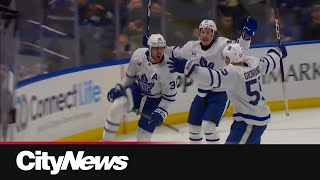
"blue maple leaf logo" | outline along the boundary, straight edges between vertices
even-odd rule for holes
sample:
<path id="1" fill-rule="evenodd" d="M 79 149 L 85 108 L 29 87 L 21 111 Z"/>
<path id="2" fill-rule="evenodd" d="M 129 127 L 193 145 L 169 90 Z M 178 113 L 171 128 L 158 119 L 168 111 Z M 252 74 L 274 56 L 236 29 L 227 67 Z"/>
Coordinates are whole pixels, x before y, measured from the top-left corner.
<path id="1" fill-rule="evenodd" d="M 201 57 L 200 62 L 199 62 L 201 67 L 207 67 L 207 60 L 203 57 Z"/>
<path id="2" fill-rule="evenodd" d="M 143 74 L 138 81 L 139 83 L 140 88 L 142 92 L 147 93 L 151 93 L 151 89 L 154 87 L 154 83 L 152 82 L 148 82 L 148 79 L 146 75 L 144 74 Z"/>
<path id="3" fill-rule="evenodd" d="M 200 60 L 199 65 L 202 67 L 207 67 L 211 69 L 215 68 L 214 67 L 214 62 L 207 63 L 209 62 L 203 57 L 201 57 Z"/>

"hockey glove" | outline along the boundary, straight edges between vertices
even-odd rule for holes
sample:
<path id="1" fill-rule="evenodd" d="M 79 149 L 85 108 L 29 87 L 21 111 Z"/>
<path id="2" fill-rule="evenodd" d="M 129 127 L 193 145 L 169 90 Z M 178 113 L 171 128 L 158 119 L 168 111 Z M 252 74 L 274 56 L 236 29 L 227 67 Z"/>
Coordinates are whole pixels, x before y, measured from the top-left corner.
<path id="1" fill-rule="evenodd" d="M 195 68 L 196 64 L 192 62 L 182 58 L 180 58 L 171 57 L 168 59 L 172 60 L 167 62 L 167 63 L 169 66 L 169 68 L 171 73 L 175 73 L 176 72 L 184 74 L 188 77 L 190 76 Z"/>
<path id="2" fill-rule="evenodd" d="M 254 35 L 257 30 L 257 22 L 253 17 L 249 16 L 248 16 L 246 20 L 246 22 L 244 28 L 243 28 L 246 34 L 251 37 Z"/>
<path id="3" fill-rule="evenodd" d="M 284 58 L 287 57 L 287 51 L 285 46 L 283 45 L 279 46 L 278 44 L 276 47 L 269 50 L 268 53 L 273 52 L 277 54 L 280 58 Z"/>
<path id="4" fill-rule="evenodd" d="M 143 34 L 142 42 L 143 46 L 147 48 L 149 47 L 148 44 L 148 40 L 150 36 L 146 34 L 144 36 Z"/>
<path id="5" fill-rule="evenodd" d="M 160 126 L 163 122 L 163 121 L 167 116 L 168 112 L 162 108 L 160 107 L 159 107 L 151 114 L 151 118 L 150 123 L 154 123 L 158 126 Z"/>
<path id="6" fill-rule="evenodd" d="M 124 91 L 123 87 L 119 84 L 115 84 L 117 85 L 109 91 L 107 95 L 107 98 L 109 102 L 112 102 L 119 97 L 124 95 Z"/>
<path id="7" fill-rule="evenodd" d="M 287 51 L 285 46 L 283 45 L 279 45 L 281 46 L 276 46 L 278 47 L 276 48 L 280 50 L 282 54 L 282 58 L 288 57 L 287 56 Z"/>

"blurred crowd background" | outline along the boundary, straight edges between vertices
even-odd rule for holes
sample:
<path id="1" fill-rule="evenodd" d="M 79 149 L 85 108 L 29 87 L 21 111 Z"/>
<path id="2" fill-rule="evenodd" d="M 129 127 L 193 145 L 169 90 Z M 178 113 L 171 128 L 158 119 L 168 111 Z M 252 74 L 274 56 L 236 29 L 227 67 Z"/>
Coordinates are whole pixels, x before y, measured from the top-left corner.
<path id="1" fill-rule="evenodd" d="M 128 58 L 134 50 L 142 46 L 142 37 L 145 33 L 146 29 L 147 8 L 148 0 L 15 0 L 15 6 L 22 16 L 19 20 L 19 44 L 17 52 L 18 81 L 40 74 L 68 68 Z M 180 46 L 191 40 L 198 40 L 198 25 L 204 19 L 212 19 L 216 22 L 220 36 L 236 39 L 242 34 L 244 22 L 247 16 L 252 16 L 258 20 L 258 30 L 252 41 L 252 45 L 276 43 L 273 11 L 270 0 L 152 0 L 150 27 L 152 33 L 160 33 L 164 35 L 168 45 Z M 320 40 L 320 0 L 282 0 L 280 8 L 281 37 L 283 42 Z"/>

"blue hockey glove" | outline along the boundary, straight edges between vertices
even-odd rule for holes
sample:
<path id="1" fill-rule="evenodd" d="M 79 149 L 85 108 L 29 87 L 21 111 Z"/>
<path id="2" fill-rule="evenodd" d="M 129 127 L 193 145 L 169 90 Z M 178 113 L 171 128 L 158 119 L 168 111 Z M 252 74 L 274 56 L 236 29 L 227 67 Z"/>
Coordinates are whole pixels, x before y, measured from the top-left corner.
<path id="1" fill-rule="evenodd" d="M 278 50 L 279 48 L 282 54 L 282 58 L 288 57 L 287 56 L 287 51 L 285 46 L 283 45 L 279 45 L 281 46 L 277 46 Z"/>
<path id="2" fill-rule="evenodd" d="M 271 48 L 268 52 L 268 53 L 273 52 L 277 54 L 280 58 L 284 58 L 287 57 L 287 51 L 285 46 L 283 45 L 279 45 L 281 46 L 277 45 L 275 48 Z"/>
<path id="3" fill-rule="evenodd" d="M 154 123 L 158 126 L 160 126 L 163 122 L 163 121 L 167 116 L 168 112 L 162 108 L 160 107 L 158 107 L 151 115 L 151 119 L 149 123 Z"/>
<path id="4" fill-rule="evenodd" d="M 246 20 L 246 22 L 244 28 L 243 28 L 246 34 L 251 37 L 254 35 L 257 30 L 257 22 L 253 17 L 249 16 L 248 16 Z"/>
<path id="5" fill-rule="evenodd" d="M 169 68 L 171 73 L 175 73 L 176 72 L 184 74 L 188 77 L 190 76 L 194 69 L 196 65 L 196 64 L 183 58 L 179 58 L 171 57 L 168 59 L 172 60 L 167 62 L 167 63 L 169 66 Z"/>
<path id="6" fill-rule="evenodd" d="M 170 73 L 176 73 L 174 72 L 182 73 L 183 75 L 184 71 L 187 61 L 186 59 L 171 57 L 168 59 L 172 61 L 168 61 L 167 64 L 169 65 Z"/>
<path id="7" fill-rule="evenodd" d="M 124 95 L 124 91 L 123 87 L 119 84 L 115 84 L 117 85 L 109 91 L 107 95 L 107 98 L 109 102 L 112 102 L 119 97 Z"/>
<path id="8" fill-rule="evenodd" d="M 143 34 L 142 42 L 143 46 L 147 48 L 149 47 L 148 44 L 148 40 L 150 36 L 146 34 L 144 36 Z"/>

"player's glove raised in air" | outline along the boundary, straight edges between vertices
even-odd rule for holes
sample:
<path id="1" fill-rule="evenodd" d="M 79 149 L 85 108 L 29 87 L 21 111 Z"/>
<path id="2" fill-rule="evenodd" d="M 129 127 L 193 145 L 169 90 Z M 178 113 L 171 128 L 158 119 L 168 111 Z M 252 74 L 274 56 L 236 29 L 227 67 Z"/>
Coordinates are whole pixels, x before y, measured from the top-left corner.
<path id="1" fill-rule="evenodd" d="M 151 115 L 151 121 L 150 119 L 149 123 L 154 123 L 158 126 L 160 126 L 163 122 L 163 120 L 167 117 L 168 113 L 167 111 L 160 107 L 158 107 Z"/>
<path id="2" fill-rule="evenodd" d="M 119 97 L 125 95 L 124 93 L 124 89 L 123 88 L 120 84 L 116 84 L 116 86 L 109 91 L 107 95 L 107 97 L 108 101 L 112 102 Z"/>
<path id="3" fill-rule="evenodd" d="M 144 36 L 143 34 L 142 42 L 143 46 L 147 48 L 149 47 L 148 44 L 148 40 L 150 36 L 151 35 L 146 34 Z"/>
<path id="4" fill-rule="evenodd" d="M 253 17 L 249 16 L 248 16 L 246 20 L 244 28 L 243 28 L 247 36 L 248 35 L 250 37 L 254 36 L 254 35 L 257 30 L 257 22 Z"/>
<path id="5" fill-rule="evenodd" d="M 169 68 L 171 73 L 175 73 L 176 72 L 184 74 L 188 77 L 189 77 L 194 70 L 197 65 L 194 63 L 185 59 L 181 58 L 169 57 L 170 61 L 167 62 Z"/>
<path id="6" fill-rule="evenodd" d="M 283 45 L 279 45 L 281 46 L 276 46 L 278 47 L 276 48 L 280 50 L 282 54 L 282 58 L 288 57 L 287 56 L 287 51 L 285 46 Z"/>
<path id="7" fill-rule="evenodd" d="M 287 57 L 287 51 L 285 46 L 283 45 L 279 45 L 281 46 L 277 45 L 275 48 L 271 48 L 268 52 L 268 53 L 273 52 L 277 54 L 280 58 L 284 58 Z"/>

